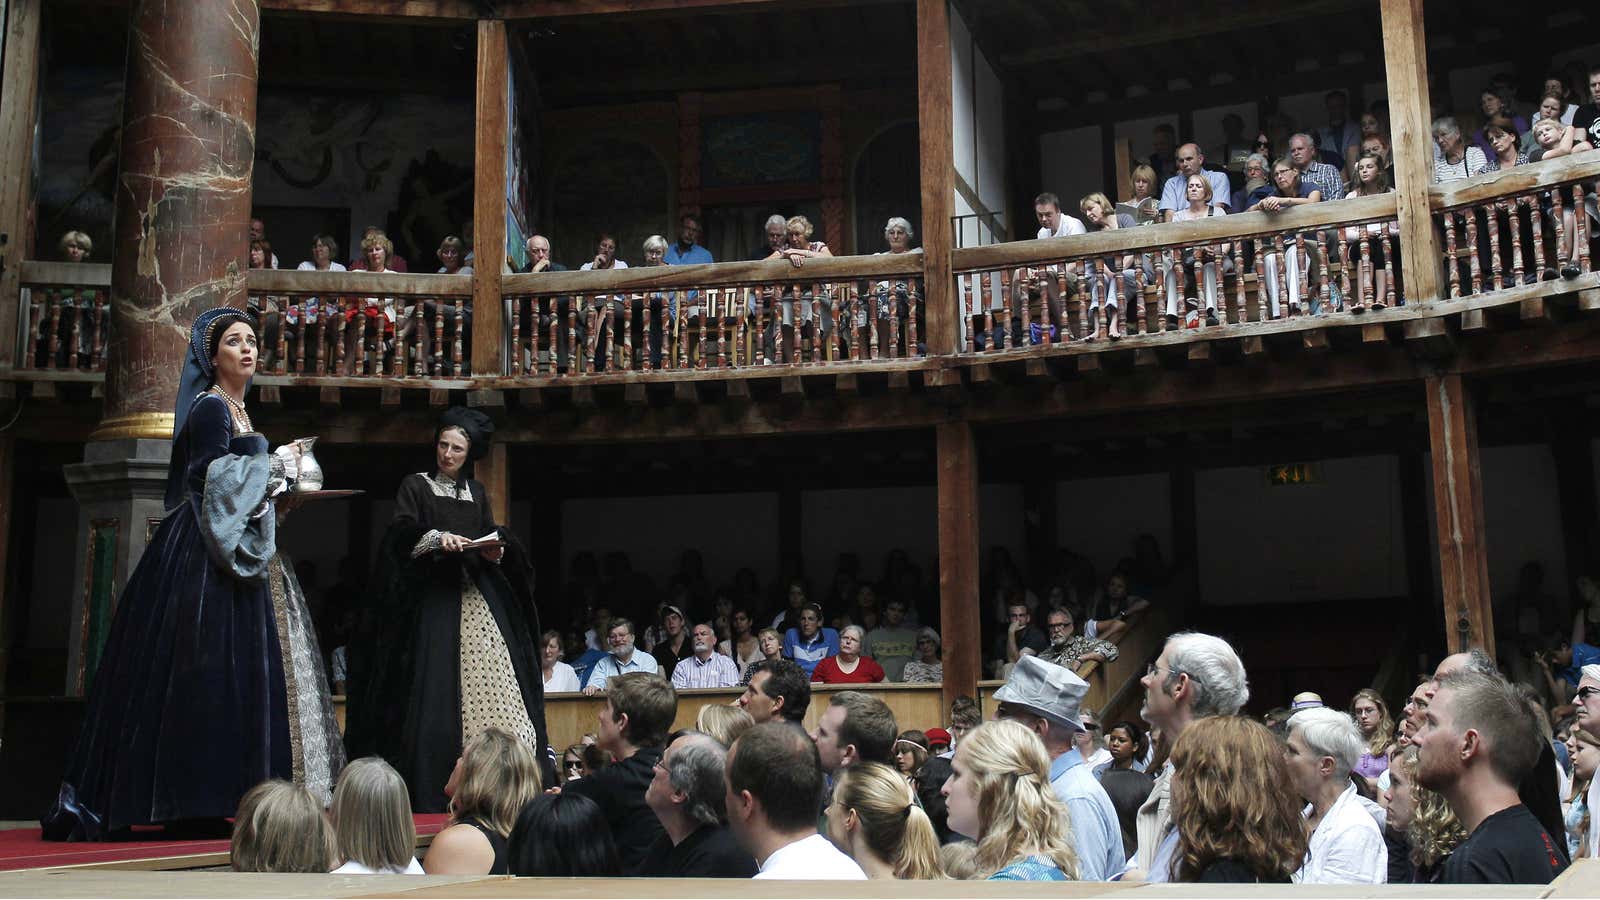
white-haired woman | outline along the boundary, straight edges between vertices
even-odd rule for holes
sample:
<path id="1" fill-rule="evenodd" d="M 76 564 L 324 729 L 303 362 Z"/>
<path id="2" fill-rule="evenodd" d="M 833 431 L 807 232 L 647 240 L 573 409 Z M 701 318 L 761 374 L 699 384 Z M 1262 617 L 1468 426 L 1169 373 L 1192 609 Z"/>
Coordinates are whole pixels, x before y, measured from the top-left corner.
<path id="1" fill-rule="evenodd" d="M 396 770 L 380 757 L 364 757 L 350 763 L 342 772 L 329 809 L 340 865 L 333 874 L 425 874 L 414 855 L 416 833 L 406 783 Z"/>
<path id="2" fill-rule="evenodd" d="M 851 624 L 842 629 L 839 634 L 839 653 L 818 662 L 810 678 L 814 682 L 833 684 L 858 684 L 883 682 L 885 675 L 882 667 L 870 657 L 861 655 L 864 639 L 864 630 L 858 625 Z"/>
<path id="3" fill-rule="evenodd" d="M 978 875 L 992 880 L 1064 881 L 1076 879 L 1079 864 L 1072 846 L 1070 814 L 1049 784 L 1050 761 L 1040 737 L 1020 723 L 1007 720 L 984 723 L 960 739 L 952 764 L 952 773 L 941 791 L 947 799 L 949 828 L 977 842 L 975 861 Z"/>
<path id="4" fill-rule="evenodd" d="M 1304 867 L 1295 876 L 1299 883 L 1344 884 L 1382 884 L 1387 880 L 1387 848 L 1377 819 L 1349 777 L 1367 746 L 1357 725 L 1348 714 L 1322 707 L 1303 710 L 1289 719 L 1285 755 L 1291 785 L 1307 803 L 1306 818 L 1310 834 L 1309 850 Z"/>
<path id="5" fill-rule="evenodd" d="M 911 355 L 896 338 L 897 334 L 910 335 L 905 330 L 909 315 L 914 290 L 920 313 L 922 306 L 921 285 L 914 279 L 897 281 L 881 280 L 874 284 L 867 296 L 863 297 L 854 317 L 855 332 L 852 337 L 857 340 L 867 339 L 861 330 L 868 326 L 869 310 L 878 332 L 878 343 L 886 356 L 892 340 L 896 343 L 896 352 Z M 914 229 L 907 218 L 896 216 L 887 220 L 884 230 L 886 249 L 874 255 L 885 255 L 923 252 L 922 247 L 913 247 Z M 899 329 L 891 329 L 891 321 L 899 321 Z"/>
<path id="6" fill-rule="evenodd" d="M 1467 178 L 1481 170 L 1488 161 L 1482 149 L 1465 141 L 1458 123 L 1453 117 L 1446 116 L 1434 120 L 1432 124 L 1432 135 L 1442 155 L 1435 163 L 1433 182 L 1438 184 Z"/>

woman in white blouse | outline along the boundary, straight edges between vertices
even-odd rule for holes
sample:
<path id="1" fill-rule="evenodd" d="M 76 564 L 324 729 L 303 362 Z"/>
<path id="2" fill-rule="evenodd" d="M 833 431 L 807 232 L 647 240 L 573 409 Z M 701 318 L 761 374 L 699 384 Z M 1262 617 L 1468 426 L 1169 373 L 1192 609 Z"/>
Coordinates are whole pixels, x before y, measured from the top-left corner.
<path id="1" fill-rule="evenodd" d="M 576 673 L 572 666 L 562 661 L 562 637 L 557 631 L 549 630 L 544 632 L 541 638 L 540 653 L 541 668 L 545 694 L 567 692 L 577 692 L 581 690 Z"/>

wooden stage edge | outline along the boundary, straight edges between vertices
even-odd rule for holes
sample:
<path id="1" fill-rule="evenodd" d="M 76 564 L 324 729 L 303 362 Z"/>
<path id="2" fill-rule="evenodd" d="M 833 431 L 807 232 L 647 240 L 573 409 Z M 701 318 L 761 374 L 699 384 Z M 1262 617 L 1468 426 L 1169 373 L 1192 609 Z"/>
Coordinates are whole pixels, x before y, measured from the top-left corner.
<path id="1" fill-rule="evenodd" d="M 0 897 L 74 898 L 79 897 L 180 898 L 200 897 L 282 898 L 337 897 L 600 898 L 639 900 L 646 898 L 748 898 L 753 887 L 743 880 L 569 879 L 525 879 L 461 876 L 371 876 L 240 874 L 225 872 L 164 873 L 50 869 L 0 874 Z M 1600 862 L 1581 861 L 1550 886 L 1397 885 L 1393 886 L 1155 885 L 1110 883 L 928 882 L 764 882 L 759 895 L 770 900 L 827 896 L 831 900 L 854 898 L 1030 898 L 1117 897 L 1290 898 L 1296 897 L 1333 898 L 1434 897 L 1574 898 L 1600 896 Z"/>

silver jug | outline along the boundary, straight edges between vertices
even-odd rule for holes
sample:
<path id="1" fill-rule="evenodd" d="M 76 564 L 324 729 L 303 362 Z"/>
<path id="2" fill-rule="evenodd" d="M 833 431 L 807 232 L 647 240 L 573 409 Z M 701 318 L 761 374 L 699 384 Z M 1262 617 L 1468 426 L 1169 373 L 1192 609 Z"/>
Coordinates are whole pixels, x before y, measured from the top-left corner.
<path id="1" fill-rule="evenodd" d="M 324 481 L 324 472 L 312 449 L 318 437 L 297 438 L 294 442 L 301 450 L 298 478 L 294 485 L 294 490 L 302 492 L 321 491 Z"/>

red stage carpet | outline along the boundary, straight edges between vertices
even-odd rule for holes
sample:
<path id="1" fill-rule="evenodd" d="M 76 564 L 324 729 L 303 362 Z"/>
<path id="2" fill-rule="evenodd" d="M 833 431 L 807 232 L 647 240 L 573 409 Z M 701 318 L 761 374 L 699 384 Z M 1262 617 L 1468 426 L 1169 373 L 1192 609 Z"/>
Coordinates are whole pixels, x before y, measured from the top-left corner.
<path id="1" fill-rule="evenodd" d="M 40 828 L 0 831 L 0 871 L 5 871 L 60 866 L 118 862 L 209 853 L 226 853 L 229 847 L 228 840 L 159 840 L 86 843 L 47 842 L 41 839 Z M 414 815 L 418 836 L 430 836 L 438 833 L 447 817 L 442 814 Z"/>

